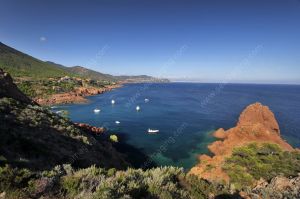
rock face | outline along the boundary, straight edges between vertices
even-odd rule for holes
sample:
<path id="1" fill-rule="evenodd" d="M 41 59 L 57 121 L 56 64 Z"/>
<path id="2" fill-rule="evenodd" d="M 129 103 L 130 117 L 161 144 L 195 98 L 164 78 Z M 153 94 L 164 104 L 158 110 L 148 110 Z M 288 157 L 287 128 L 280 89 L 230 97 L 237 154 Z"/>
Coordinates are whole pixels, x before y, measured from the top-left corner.
<path id="1" fill-rule="evenodd" d="M 87 132 L 90 132 L 97 135 L 101 134 L 105 132 L 105 128 L 103 127 L 97 127 L 93 126 L 83 123 L 74 123 L 75 125 L 79 127 L 83 130 Z"/>
<path id="2" fill-rule="evenodd" d="M 300 173 L 298 176 L 290 179 L 285 177 L 279 176 L 272 179 L 269 183 L 265 181 L 263 181 L 259 182 L 251 192 L 250 194 L 245 194 L 245 198 L 258 198 L 258 199 L 262 198 L 261 195 L 264 198 L 278 199 L 279 198 L 300 198 Z"/>
<path id="3" fill-rule="evenodd" d="M 13 80 L 9 74 L 5 72 L 0 68 L 0 98 L 6 97 L 13 98 L 25 103 L 31 104 L 35 104 L 32 100 L 22 93 L 13 82 Z"/>
<path id="4" fill-rule="evenodd" d="M 212 143 L 212 144 L 208 146 L 209 150 L 214 154 L 213 158 L 207 155 L 202 155 L 199 157 L 200 163 L 191 169 L 190 173 L 206 179 L 212 181 L 229 181 L 228 175 L 222 170 L 222 166 L 226 157 L 229 157 L 232 153 L 233 148 L 238 147 L 254 142 L 261 143 L 265 143 L 265 142 L 278 144 L 283 150 L 294 150 L 291 146 L 280 137 L 280 131 L 279 126 L 273 114 L 269 108 L 259 103 L 254 104 L 250 105 L 241 113 L 237 126 L 226 131 L 222 128 L 217 130 L 214 134 L 215 138 L 222 139 Z"/>
<path id="5" fill-rule="evenodd" d="M 36 102 L 41 105 L 47 105 L 62 104 L 79 103 L 86 103 L 88 100 L 84 98 L 84 97 L 77 94 L 73 92 L 69 92 L 71 93 L 67 93 L 55 94 L 47 98 L 39 98 L 35 99 Z"/>
<path id="6" fill-rule="evenodd" d="M 249 106 L 241 113 L 237 126 L 246 126 L 260 125 L 261 128 L 264 128 L 265 131 L 269 131 L 271 133 L 275 133 L 279 135 L 280 133 L 279 126 L 272 112 L 267 106 L 263 106 L 263 105 L 259 103 L 256 103 Z"/>
<path id="7" fill-rule="evenodd" d="M 76 167 L 87 167 L 93 165 L 109 168 L 113 167 L 123 169 L 129 167 L 129 162 L 127 162 L 125 154 L 118 152 L 111 142 L 107 139 L 101 138 L 97 135 L 103 132 L 103 128 L 88 126 L 90 125 L 76 125 L 66 118 L 60 116 L 52 112 L 48 109 L 40 106 L 31 100 L 17 88 L 9 74 L 0 70 L 0 150 L 0 165 L 9 164 L 15 167 L 21 167 L 39 170 L 50 169 L 56 165 L 68 163 Z"/>
<path id="8" fill-rule="evenodd" d="M 47 105 L 60 104 L 79 103 L 86 103 L 88 100 L 84 97 L 88 96 L 100 94 L 113 89 L 116 88 L 120 87 L 120 85 L 114 85 L 110 86 L 107 86 L 102 88 L 90 87 L 79 87 L 74 90 L 74 91 L 66 93 L 55 94 L 47 98 L 39 98 L 35 99 L 36 102 L 41 105 Z"/>

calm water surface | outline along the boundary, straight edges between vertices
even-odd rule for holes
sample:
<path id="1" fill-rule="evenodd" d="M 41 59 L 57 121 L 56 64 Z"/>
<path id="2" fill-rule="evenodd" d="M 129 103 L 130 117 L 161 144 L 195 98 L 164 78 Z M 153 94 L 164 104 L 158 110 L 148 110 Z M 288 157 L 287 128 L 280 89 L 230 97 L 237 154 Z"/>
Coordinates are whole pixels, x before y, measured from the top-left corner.
<path id="1" fill-rule="evenodd" d="M 156 164 L 161 165 L 173 165 L 183 167 L 187 169 L 191 168 L 197 161 L 196 156 L 201 153 L 208 153 L 207 145 L 214 140 L 210 133 L 221 127 L 226 129 L 235 126 L 239 115 L 244 108 L 248 105 L 255 102 L 260 102 L 268 106 L 274 113 L 279 123 L 283 137 L 289 141 L 293 146 L 300 147 L 300 86 L 292 85 L 258 85 L 236 84 L 228 84 L 221 88 L 216 84 L 184 83 L 169 83 L 167 84 L 130 84 L 126 85 L 121 88 L 99 95 L 89 97 L 90 103 L 86 104 L 62 105 L 56 109 L 69 110 L 69 117 L 75 122 L 82 122 L 97 126 L 104 126 L 109 129 L 109 132 L 120 136 L 120 142 L 125 142 L 134 146 L 148 155 L 152 155 Z M 161 130 L 157 135 L 151 135 L 146 132 L 148 128 Z M 101 112 L 96 114 L 92 111 L 96 108 L 100 108 Z M 138 104 L 141 109 L 139 112 L 135 111 Z M 113 105 L 110 103 L 113 98 L 117 102 Z M 145 98 L 149 99 L 149 103 L 145 103 Z M 115 121 L 120 121 L 120 124 L 116 124 Z"/>

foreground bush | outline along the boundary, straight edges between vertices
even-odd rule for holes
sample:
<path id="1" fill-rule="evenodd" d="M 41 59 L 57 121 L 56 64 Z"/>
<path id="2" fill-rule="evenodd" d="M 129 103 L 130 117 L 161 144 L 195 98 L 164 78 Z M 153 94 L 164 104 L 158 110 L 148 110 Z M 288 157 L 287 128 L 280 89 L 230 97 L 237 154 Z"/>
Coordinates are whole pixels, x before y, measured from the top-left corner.
<path id="1" fill-rule="evenodd" d="M 297 176 L 300 171 L 300 153 L 295 151 L 291 152 L 287 151 L 283 151 L 278 145 L 274 144 L 270 144 L 266 143 L 261 145 L 255 144 L 250 144 L 250 145 L 234 149 L 233 153 L 231 157 L 227 159 L 223 169 L 226 171 L 230 178 L 230 181 L 239 189 L 253 185 L 253 183 L 261 178 L 268 181 L 277 176 L 282 175 L 286 177 Z"/>
<path id="2" fill-rule="evenodd" d="M 58 166 L 49 171 L 39 172 L 32 172 L 26 169 L 16 169 L 6 165 L 0 168 L 0 192 L 5 192 L 5 198 L 35 198 L 40 197 L 71 198 L 98 198 L 102 199 L 123 198 L 155 198 L 170 199 L 175 198 L 190 199 L 198 199 L 205 198 L 220 193 L 227 193 L 225 188 L 211 184 L 207 181 L 200 179 L 195 176 L 189 176 L 184 173 L 183 169 L 174 167 L 163 167 L 146 170 L 138 169 L 129 169 L 123 171 L 112 169 L 107 170 L 93 166 L 85 169 L 74 170 L 70 165 Z"/>
<path id="3" fill-rule="evenodd" d="M 210 182 L 192 175 L 187 175 L 182 168 L 172 167 L 159 167 L 145 170 L 137 169 L 118 170 L 113 168 L 107 169 L 93 166 L 83 169 L 75 169 L 68 165 L 63 165 L 57 166 L 51 170 L 41 171 L 33 171 L 26 169 L 22 169 L 14 168 L 8 165 L 3 165 L 0 169 L 0 194 L 5 195 L 5 198 L 38 198 L 42 197 L 49 198 L 89 198 L 112 199 L 119 198 L 172 199 L 195 199 L 218 198 L 240 198 L 239 191 L 243 190 L 250 196 L 260 197 L 266 194 L 275 198 L 297 198 L 300 188 L 300 177 L 296 177 L 292 179 L 277 176 L 296 176 L 300 169 L 299 165 L 300 157 L 299 152 L 290 152 L 282 151 L 277 145 L 269 144 L 260 145 L 252 144 L 247 146 L 235 149 L 232 156 L 226 160 L 224 167 L 231 180 L 230 184 L 218 184 Z M 269 182 L 254 188 L 252 186 L 254 181 L 263 178 Z M 293 187 L 289 189 L 284 188 L 285 191 L 283 196 L 283 182 L 290 182 Z"/>

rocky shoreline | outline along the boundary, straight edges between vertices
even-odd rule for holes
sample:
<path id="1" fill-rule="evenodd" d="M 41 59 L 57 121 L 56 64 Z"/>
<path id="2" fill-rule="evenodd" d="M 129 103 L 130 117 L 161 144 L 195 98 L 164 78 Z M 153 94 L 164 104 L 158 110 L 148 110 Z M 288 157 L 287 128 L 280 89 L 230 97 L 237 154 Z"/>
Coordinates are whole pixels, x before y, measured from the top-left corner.
<path id="1" fill-rule="evenodd" d="M 225 131 L 222 127 L 213 133 L 214 137 L 218 138 L 219 140 L 214 142 L 208 146 L 208 149 L 215 155 L 211 157 L 207 155 L 200 155 L 199 157 L 200 163 L 194 167 L 190 170 L 190 174 L 193 174 L 210 181 L 224 181 L 229 182 L 229 178 L 227 174 L 223 171 L 222 167 L 224 163 L 226 158 L 232 154 L 234 148 L 246 145 L 252 143 L 273 143 L 279 145 L 283 150 L 290 151 L 297 150 L 290 146 L 287 142 L 281 138 L 280 133 L 279 126 L 272 111 L 268 107 L 263 105 L 259 103 L 254 104 L 250 105 L 241 113 L 240 117 L 236 127 L 231 128 Z"/>
<path id="2" fill-rule="evenodd" d="M 118 88 L 122 86 L 121 84 L 115 84 L 117 85 L 113 85 L 102 87 L 104 88 L 88 87 L 77 87 L 74 91 L 65 93 L 61 93 L 52 95 L 46 98 L 38 98 L 34 99 L 35 102 L 41 105 L 54 105 L 61 104 L 80 103 L 87 103 L 88 101 L 85 97 L 90 96 L 104 93 L 105 92 L 110 91 L 113 89 Z"/>
<path id="3" fill-rule="evenodd" d="M 96 135 L 99 135 L 105 132 L 106 129 L 104 127 L 100 127 L 92 126 L 88 124 L 84 123 L 74 123 L 75 125 L 81 129 L 86 132 L 89 132 Z"/>

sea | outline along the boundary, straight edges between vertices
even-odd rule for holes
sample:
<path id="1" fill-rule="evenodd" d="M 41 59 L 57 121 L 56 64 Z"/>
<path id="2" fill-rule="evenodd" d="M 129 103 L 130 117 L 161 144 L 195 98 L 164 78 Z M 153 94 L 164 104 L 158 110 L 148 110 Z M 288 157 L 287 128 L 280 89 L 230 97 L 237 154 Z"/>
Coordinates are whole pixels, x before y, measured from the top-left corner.
<path id="1" fill-rule="evenodd" d="M 175 166 L 182 167 L 187 170 L 194 166 L 198 162 L 197 157 L 201 154 L 210 154 L 206 147 L 215 140 L 211 134 L 219 128 L 228 129 L 235 126 L 238 120 L 240 113 L 249 105 L 253 103 L 258 102 L 268 106 L 273 112 L 279 124 L 282 136 L 286 140 L 294 147 L 300 147 L 300 85 L 269 85 L 247 84 L 221 84 L 199 83 L 140 83 L 138 84 L 126 84 L 121 87 L 102 94 L 88 97 L 89 103 L 83 104 L 70 104 L 57 106 L 53 111 L 63 110 L 67 110 L 69 118 L 75 122 L 87 123 L 96 126 L 104 126 L 107 130 L 106 134 L 110 135 L 112 134 L 117 135 L 119 143 L 125 143 L 135 148 L 147 156 L 149 161 L 154 163 L 158 166 Z M 148 133 L 148 129 L 160 131 L 156 133 Z M 95 113 L 93 109 L 100 109 L 100 112 Z M 138 105 L 140 107 L 139 111 L 135 110 Z"/>

